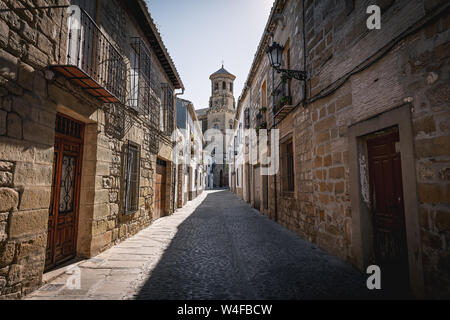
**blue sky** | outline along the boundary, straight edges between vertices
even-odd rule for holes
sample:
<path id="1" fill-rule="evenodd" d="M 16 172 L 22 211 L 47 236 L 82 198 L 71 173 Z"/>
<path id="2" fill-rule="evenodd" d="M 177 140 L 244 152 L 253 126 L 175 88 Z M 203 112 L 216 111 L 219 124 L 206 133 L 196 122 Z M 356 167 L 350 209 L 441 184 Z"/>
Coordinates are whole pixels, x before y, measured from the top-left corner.
<path id="1" fill-rule="evenodd" d="M 192 101 L 196 109 L 207 108 L 211 91 L 209 76 L 220 68 L 223 59 L 227 70 L 237 76 L 235 84 L 235 95 L 236 101 L 240 95 L 269 15 L 274 0 L 147 0 L 150 12 L 162 35 L 163 40 L 171 55 L 179 72 L 186 89 L 185 94 L 182 98 Z"/>

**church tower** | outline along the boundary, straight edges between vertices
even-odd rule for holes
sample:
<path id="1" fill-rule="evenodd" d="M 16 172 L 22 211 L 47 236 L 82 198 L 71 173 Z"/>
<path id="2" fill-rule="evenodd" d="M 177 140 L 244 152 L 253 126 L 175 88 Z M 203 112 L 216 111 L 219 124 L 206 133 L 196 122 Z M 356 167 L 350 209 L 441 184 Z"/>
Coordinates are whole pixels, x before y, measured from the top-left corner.
<path id="1" fill-rule="evenodd" d="M 224 135 L 223 155 L 215 155 L 217 161 L 218 156 L 223 157 L 222 161 L 215 165 L 213 170 L 215 187 L 229 187 L 229 182 L 228 161 L 226 151 L 227 142 L 225 138 L 226 129 L 227 130 L 233 129 L 236 109 L 236 104 L 234 96 L 234 82 L 237 77 L 228 72 L 222 64 L 222 68 L 210 76 L 211 84 L 211 93 L 209 109 L 207 115 L 208 129 L 219 129 Z"/>

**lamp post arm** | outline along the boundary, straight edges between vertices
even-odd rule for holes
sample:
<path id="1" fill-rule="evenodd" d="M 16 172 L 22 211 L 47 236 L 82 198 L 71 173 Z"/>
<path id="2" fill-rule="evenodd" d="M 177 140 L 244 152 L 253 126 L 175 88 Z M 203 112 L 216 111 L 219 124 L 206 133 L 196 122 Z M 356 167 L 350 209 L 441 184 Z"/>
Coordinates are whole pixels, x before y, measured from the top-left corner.
<path id="1" fill-rule="evenodd" d="M 296 79 L 300 81 L 305 81 L 308 79 L 308 75 L 307 72 L 303 71 L 293 70 L 277 68 L 276 69 L 278 73 L 282 73 L 284 75 L 289 79 L 293 79 L 292 78 Z"/>

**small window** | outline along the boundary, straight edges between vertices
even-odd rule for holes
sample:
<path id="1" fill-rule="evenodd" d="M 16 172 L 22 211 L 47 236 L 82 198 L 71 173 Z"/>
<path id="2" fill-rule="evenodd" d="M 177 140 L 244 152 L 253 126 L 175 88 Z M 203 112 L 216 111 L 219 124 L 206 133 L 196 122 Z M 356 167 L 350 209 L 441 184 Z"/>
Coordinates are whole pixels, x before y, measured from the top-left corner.
<path id="1" fill-rule="evenodd" d="M 226 90 L 226 82 L 223 82 L 222 85 L 223 90 Z"/>
<path id="2" fill-rule="evenodd" d="M 230 92 L 233 92 L 233 83 L 230 83 Z"/>
<path id="3" fill-rule="evenodd" d="M 282 176 L 283 192 L 294 192 L 295 188 L 295 181 L 294 160 L 293 143 L 291 139 L 289 142 L 284 143 L 281 145 L 282 157 Z"/>
<path id="4" fill-rule="evenodd" d="M 138 211 L 139 201 L 139 194 L 140 172 L 140 155 L 141 151 L 140 146 L 130 141 L 129 140 L 126 150 L 126 169 L 125 186 L 126 184 L 125 193 L 125 214 L 134 213 Z"/>

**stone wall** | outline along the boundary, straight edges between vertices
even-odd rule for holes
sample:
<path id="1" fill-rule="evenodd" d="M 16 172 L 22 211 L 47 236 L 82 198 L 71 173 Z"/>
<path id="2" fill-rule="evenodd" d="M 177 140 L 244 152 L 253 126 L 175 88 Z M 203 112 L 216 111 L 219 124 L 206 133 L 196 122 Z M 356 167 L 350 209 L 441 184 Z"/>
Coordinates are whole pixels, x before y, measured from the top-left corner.
<path id="1" fill-rule="evenodd" d="M 154 176 L 157 156 L 168 161 L 167 188 L 167 214 L 173 212 L 173 176 L 175 169 L 171 164 L 172 145 L 168 137 L 149 130 L 142 117 L 132 112 L 125 113 L 127 128 L 122 136 L 112 135 L 108 118 L 112 106 L 105 106 L 65 78 L 51 71 L 49 66 L 57 62 L 61 12 L 56 9 L 24 11 L 15 8 L 50 5 L 54 2 L 45 0 L 21 1 L 0 0 L 0 9 L 13 9 L 0 13 L 0 298 L 19 298 L 40 286 L 44 268 L 47 243 L 47 226 L 51 194 L 55 133 L 55 117 L 58 112 L 86 123 L 83 156 L 83 170 L 81 180 L 79 221 L 77 244 L 77 255 L 81 257 L 92 257 L 114 244 L 136 233 L 153 222 Z M 139 36 L 145 39 L 145 34 L 134 26 L 121 3 L 114 1 L 103 1 L 98 17 L 103 17 L 105 24 L 99 23 L 115 43 L 122 45 L 120 52 L 129 54 L 129 36 Z M 124 146 L 129 139 L 142 145 L 141 156 L 139 209 L 135 214 L 124 215 L 123 205 L 124 173 L 123 163 Z M 171 83 L 153 52 L 153 76 L 158 85 L 154 90 L 154 96 L 160 99 L 160 83 Z M 126 27 L 117 32 L 111 26 L 123 25 L 123 18 L 127 20 Z M 66 33 L 62 32 L 62 43 L 65 43 Z M 115 12 L 122 16 L 117 17 L 107 12 Z M 151 147 L 156 138 L 156 151 Z"/>
<path id="2" fill-rule="evenodd" d="M 449 209 L 450 198 L 448 176 L 450 163 L 449 116 L 449 55 L 450 49 L 449 10 L 445 1 L 377 1 L 382 9 L 382 29 L 370 31 L 366 26 L 367 15 L 365 11 L 370 1 L 305 1 L 305 12 L 301 1 L 276 1 L 276 11 L 285 17 L 276 22 L 274 17 L 268 26 L 268 31 L 273 32 L 275 41 L 283 45 L 290 44 L 290 69 L 307 70 L 310 77 L 306 84 L 307 104 L 302 104 L 303 81 L 291 80 L 291 91 L 294 110 L 275 127 L 280 130 L 280 139 L 292 134 L 295 160 L 295 194 L 283 194 L 280 175 L 269 177 L 269 210 L 266 214 L 301 236 L 345 260 L 358 265 L 354 247 L 355 231 L 352 226 L 354 215 L 350 200 L 349 127 L 404 105 L 410 105 L 415 149 L 415 159 L 411 159 L 416 167 L 420 232 L 411 231 L 420 243 L 421 251 L 414 252 L 410 261 L 423 267 L 425 291 L 420 292 L 421 283 L 414 283 L 416 294 L 431 296 L 441 296 L 448 293 L 450 283 L 449 264 Z M 251 122 L 254 128 L 260 108 L 262 82 L 267 80 L 269 98 L 272 90 L 271 83 L 278 84 L 278 75 L 273 76 L 264 51 L 269 42 L 269 37 L 264 38 L 249 77 L 250 90 L 245 91 L 237 107 L 243 109 L 250 106 Z M 270 129 L 276 122 L 270 107 L 266 118 Z M 303 33 L 305 37 L 306 56 L 303 52 Z M 305 18 L 305 30 L 303 30 L 303 14 Z M 250 203 L 254 204 L 253 190 Z"/>

